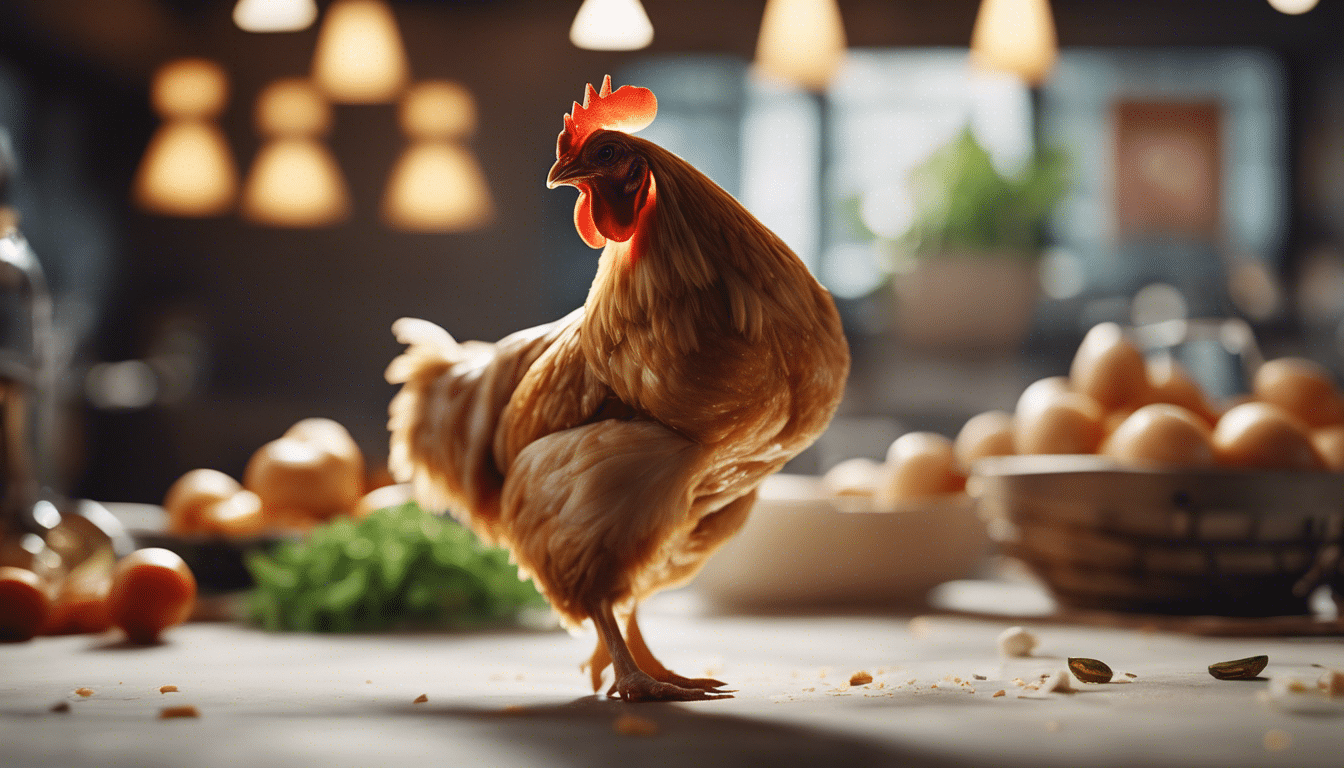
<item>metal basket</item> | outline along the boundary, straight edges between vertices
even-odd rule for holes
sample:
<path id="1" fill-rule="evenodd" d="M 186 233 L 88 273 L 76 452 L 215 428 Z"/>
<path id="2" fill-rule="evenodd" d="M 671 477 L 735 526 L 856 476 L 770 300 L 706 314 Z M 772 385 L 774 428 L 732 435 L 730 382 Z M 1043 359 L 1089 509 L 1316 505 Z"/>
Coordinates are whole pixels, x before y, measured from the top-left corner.
<path id="1" fill-rule="evenodd" d="M 1127 467 L 1097 456 L 1015 456 L 981 460 L 967 489 L 978 498 L 992 536 L 1007 553 L 1029 565 L 1065 608 L 1187 615 L 1278 616 L 1307 614 L 1309 594 L 1320 584 L 1330 584 L 1338 601 L 1344 594 L 1344 574 L 1340 560 L 1341 533 L 1344 529 L 1344 475 L 1324 472 L 1249 471 L 1218 468 L 1172 471 Z"/>

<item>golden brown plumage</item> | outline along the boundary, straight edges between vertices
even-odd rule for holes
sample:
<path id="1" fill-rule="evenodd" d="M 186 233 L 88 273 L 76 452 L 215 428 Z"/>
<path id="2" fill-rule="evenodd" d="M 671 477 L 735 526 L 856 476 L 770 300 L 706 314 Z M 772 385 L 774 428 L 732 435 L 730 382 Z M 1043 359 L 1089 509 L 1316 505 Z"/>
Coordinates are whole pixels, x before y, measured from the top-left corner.
<path id="1" fill-rule="evenodd" d="M 743 525 L 759 483 L 816 439 L 839 404 L 848 368 L 848 352 L 833 301 L 786 245 L 719 187 L 674 154 L 622 131 L 575 129 L 569 118 L 549 182 L 581 188 L 575 223 L 589 244 L 605 244 L 586 304 L 555 323 L 513 334 L 495 344 L 454 342 L 445 331 L 422 320 L 400 319 L 393 330 L 409 348 L 389 366 L 388 381 L 404 385 L 390 406 L 391 464 L 399 479 L 410 480 L 423 504 L 450 510 L 487 540 L 506 546 L 568 624 L 592 619 L 600 636 L 593 662 L 595 686 L 608 657 L 616 668 L 615 690 L 625 699 L 712 698 L 721 683 L 673 676 L 649 654 L 634 622 L 633 607 L 647 595 L 691 579 L 708 556 Z M 615 614 L 630 616 L 623 639 Z"/>

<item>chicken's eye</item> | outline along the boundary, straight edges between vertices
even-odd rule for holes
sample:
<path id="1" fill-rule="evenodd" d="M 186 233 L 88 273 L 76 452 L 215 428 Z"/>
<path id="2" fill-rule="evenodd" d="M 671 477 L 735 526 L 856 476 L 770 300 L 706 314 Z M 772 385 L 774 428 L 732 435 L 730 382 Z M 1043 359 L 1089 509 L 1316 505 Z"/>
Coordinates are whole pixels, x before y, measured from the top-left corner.
<path id="1" fill-rule="evenodd" d="M 597 150 L 595 157 L 598 162 L 605 163 L 611 162 L 614 158 L 616 153 L 614 147 L 609 144 L 601 147 Z"/>

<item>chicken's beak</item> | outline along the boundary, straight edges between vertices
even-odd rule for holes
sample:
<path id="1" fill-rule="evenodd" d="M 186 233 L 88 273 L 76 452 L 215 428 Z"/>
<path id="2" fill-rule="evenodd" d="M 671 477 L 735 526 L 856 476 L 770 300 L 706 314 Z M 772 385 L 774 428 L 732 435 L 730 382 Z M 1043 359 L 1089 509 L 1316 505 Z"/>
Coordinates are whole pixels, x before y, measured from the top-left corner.
<path id="1" fill-rule="evenodd" d="M 566 157 L 557 160 L 550 170 L 547 180 L 547 188 L 552 189 L 558 186 L 567 184 L 572 185 L 576 181 L 589 175 L 587 170 L 581 164 L 570 158 Z"/>

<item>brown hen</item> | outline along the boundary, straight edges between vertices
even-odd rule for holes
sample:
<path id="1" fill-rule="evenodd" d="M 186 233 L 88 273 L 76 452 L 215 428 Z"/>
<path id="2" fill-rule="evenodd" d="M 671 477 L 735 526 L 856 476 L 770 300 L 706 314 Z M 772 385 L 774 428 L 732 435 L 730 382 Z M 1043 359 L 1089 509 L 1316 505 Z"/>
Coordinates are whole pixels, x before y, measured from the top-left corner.
<path id="1" fill-rule="evenodd" d="M 505 546 L 569 626 L 593 620 L 599 640 L 589 666 L 596 691 L 607 663 L 615 667 L 612 691 L 626 700 L 692 700 L 725 696 L 720 681 L 684 678 L 665 669 L 647 649 L 635 619 L 635 606 L 648 595 L 690 580 L 709 556 L 744 524 L 760 483 L 815 440 L 838 407 L 850 363 L 834 302 L 787 246 L 722 189 L 675 154 L 629 134 L 652 121 L 657 103 L 647 89 L 625 86 L 612 93 L 609 78 L 566 118 L 547 186 L 577 186 L 576 227 L 587 244 L 603 249 L 586 304 L 558 321 L 510 335 L 496 343 L 459 342 L 430 322 L 406 318 L 393 325 L 397 339 L 410 346 L 388 367 L 387 380 L 403 386 L 390 405 L 391 468 L 429 508 L 448 509 L 484 539 Z"/>

